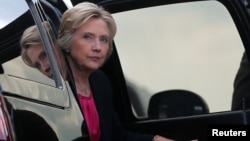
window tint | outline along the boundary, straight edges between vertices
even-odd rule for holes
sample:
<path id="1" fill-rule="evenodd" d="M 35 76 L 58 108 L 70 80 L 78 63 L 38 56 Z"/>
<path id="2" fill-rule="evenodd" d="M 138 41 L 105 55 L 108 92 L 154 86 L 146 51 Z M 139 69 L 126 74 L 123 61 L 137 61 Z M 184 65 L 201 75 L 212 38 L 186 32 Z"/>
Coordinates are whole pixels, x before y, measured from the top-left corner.
<path id="1" fill-rule="evenodd" d="M 228 11 L 221 3 L 214 1 L 206 1 L 159 6 L 114 14 L 118 27 L 118 32 L 115 38 L 115 42 L 118 52 L 123 70 L 129 89 L 133 109 L 136 116 L 141 117 L 147 117 L 147 113 L 150 97 L 157 93 L 164 91 L 176 90 L 185 90 L 193 92 L 200 96 L 205 101 L 208 106 L 210 113 L 230 110 L 233 90 L 233 82 L 240 63 L 240 60 L 243 54 L 244 48 L 237 30 L 233 21 Z M 181 104 L 180 101 L 176 100 L 176 104 Z"/>

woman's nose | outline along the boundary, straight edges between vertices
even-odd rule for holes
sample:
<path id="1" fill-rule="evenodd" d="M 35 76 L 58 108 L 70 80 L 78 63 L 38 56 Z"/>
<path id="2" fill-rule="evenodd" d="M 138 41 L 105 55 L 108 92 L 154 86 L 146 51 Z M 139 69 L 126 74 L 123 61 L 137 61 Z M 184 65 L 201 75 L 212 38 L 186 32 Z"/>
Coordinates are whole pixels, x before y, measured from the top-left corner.
<path id="1" fill-rule="evenodd" d="M 96 39 L 93 44 L 93 48 L 94 50 L 98 50 L 98 52 L 101 48 L 101 45 L 99 40 Z"/>

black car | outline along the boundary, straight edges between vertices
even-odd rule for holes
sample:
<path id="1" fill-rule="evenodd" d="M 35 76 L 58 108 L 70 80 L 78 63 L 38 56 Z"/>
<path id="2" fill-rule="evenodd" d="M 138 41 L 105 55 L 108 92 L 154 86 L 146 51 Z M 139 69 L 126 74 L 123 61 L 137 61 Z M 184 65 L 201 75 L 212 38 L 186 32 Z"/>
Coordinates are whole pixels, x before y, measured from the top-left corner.
<path id="1" fill-rule="evenodd" d="M 244 52 L 250 54 L 250 20 L 248 12 L 249 0 L 93 0 L 92 2 L 102 6 L 112 14 L 117 22 L 118 32 L 113 42 L 114 52 L 107 62 L 101 69 L 112 81 L 114 106 L 124 127 L 131 131 L 139 133 L 156 134 L 182 141 L 197 139 L 201 141 L 221 139 L 234 136 L 238 140 L 247 140 L 250 136 L 250 111 L 243 106 L 249 101 L 242 100 L 242 107 L 238 110 L 231 110 L 234 89 L 233 84 Z M 19 12 L 13 19 L 2 26 L 0 32 L 0 73 L 1 97 L 0 102 L 1 106 L 0 115 L 0 140 L 9 141 L 37 141 L 41 140 L 52 141 L 70 141 L 83 140 L 86 133 L 82 126 L 84 119 L 75 95 L 75 89 L 71 80 L 66 80 L 62 77 L 56 53 L 42 25 L 42 21 L 48 21 L 56 34 L 58 30 L 62 13 L 83 0 L 25 0 L 19 0 L 18 4 L 12 1 L 6 1 L 1 3 L 1 20 L 16 10 L 13 6 L 24 7 L 23 12 Z M 23 62 L 20 56 L 21 49 L 19 42 L 23 32 L 26 28 L 36 23 L 39 28 L 45 45 L 45 49 L 52 67 L 54 80 L 48 78 L 35 69 L 28 66 Z"/>

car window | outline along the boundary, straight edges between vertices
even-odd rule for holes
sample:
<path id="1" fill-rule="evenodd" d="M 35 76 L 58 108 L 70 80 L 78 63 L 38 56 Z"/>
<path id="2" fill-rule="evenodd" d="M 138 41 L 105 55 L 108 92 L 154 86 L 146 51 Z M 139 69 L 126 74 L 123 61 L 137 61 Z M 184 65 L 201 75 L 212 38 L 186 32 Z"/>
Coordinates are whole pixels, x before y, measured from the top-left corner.
<path id="1" fill-rule="evenodd" d="M 206 1 L 202 2 L 197 2 L 176 4 L 159 6 L 119 13 L 113 15 L 117 23 L 118 31 L 115 39 L 115 43 L 120 59 L 125 78 L 128 86 L 129 95 L 134 113 L 138 117 L 148 117 L 149 101 L 153 95 L 164 91 L 179 90 L 189 91 L 194 93 L 201 97 L 207 105 L 210 113 L 230 110 L 233 90 L 233 82 L 240 63 L 241 58 L 243 54 L 244 48 L 240 37 L 232 18 L 226 8 L 220 3 L 216 1 Z M 180 99 L 175 99 L 175 103 L 181 105 Z"/>
<path id="2" fill-rule="evenodd" d="M 55 71 L 60 71 L 61 75 L 64 76 L 66 72 L 65 68 L 65 64 L 64 59 L 60 50 L 55 44 L 57 35 L 58 24 L 58 20 L 60 20 L 60 12 L 49 3 L 44 0 L 41 4 L 40 2 L 34 3 L 38 6 L 34 9 L 29 11 L 19 17 L 21 20 L 21 16 L 25 20 L 29 20 L 30 26 L 26 25 L 26 27 L 21 27 L 23 28 L 19 35 L 22 35 L 25 31 L 25 30 L 31 26 L 36 26 L 36 28 L 29 29 L 29 32 L 26 32 L 24 39 L 24 43 L 27 42 L 32 45 L 22 45 L 24 46 L 28 46 L 27 49 L 22 50 L 21 43 L 22 42 L 21 37 L 17 40 L 17 45 L 19 45 L 21 50 L 19 54 L 24 54 L 23 57 L 20 56 L 12 59 L 2 64 L 5 74 L 12 76 L 21 78 L 37 82 L 48 85 L 55 86 L 55 83 L 59 81 L 56 79 L 55 75 L 60 74 Z M 40 12 L 42 11 L 44 14 L 39 15 L 38 13 L 36 16 L 36 9 Z M 34 58 L 30 59 L 31 55 L 27 56 L 29 50 Z M 21 5 L 27 6 L 27 4 L 24 0 Z M 36 47 L 39 46 L 35 51 L 34 43 Z M 39 35 L 42 38 L 38 39 Z M 55 87 L 61 87 L 60 85 Z M 14 22 L 19 22 L 18 20 Z M 64 74 L 61 73 L 65 72 Z"/>
<path id="3" fill-rule="evenodd" d="M 34 81 L 45 84 L 53 86 L 55 86 L 55 84 L 54 80 L 49 78 L 41 73 L 41 72 L 37 70 L 39 69 L 33 68 L 25 64 L 22 59 L 20 55 L 19 57 L 13 59 L 3 64 L 2 64 L 5 74 L 12 75 L 10 76 L 18 77 L 32 81 Z"/>
<path id="4" fill-rule="evenodd" d="M 41 9 L 38 10 L 46 13 L 36 16 L 36 23 L 34 20 L 34 16 L 32 16 L 31 11 L 28 11 L 23 14 L 12 23 L 5 27 L 4 30 L 0 30 L 7 36 L 2 40 L 7 44 L 3 44 L 1 48 L 6 48 L 6 50 L 1 50 L 2 58 L 1 68 L 3 69 L 1 76 L 0 74 L 1 85 L 4 91 L 12 94 L 27 98 L 27 99 L 38 100 L 43 103 L 50 103 L 50 104 L 62 107 L 69 107 L 69 101 L 68 92 L 72 92 L 71 91 L 68 81 L 66 81 L 66 67 L 62 53 L 59 48 L 55 45 L 57 29 L 56 30 L 57 25 L 53 22 L 57 20 L 54 16 L 53 19 L 49 17 L 52 16 L 54 11 L 49 11 L 49 8 L 37 7 Z M 27 49 L 23 59 L 21 55 L 23 51 L 21 44 L 22 40 L 21 36 L 23 35 L 27 28 L 29 28 L 28 32 L 26 32 L 25 41 L 32 44 L 23 44 Z M 61 85 L 57 85 L 56 81 L 61 83 Z M 46 14 L 47 10 L 51 13 Z M 24 0 L 24 4 L 28 5 L 27 4 Z M 52 70 L 52 67 L 57 68 Z M 60 76 L 55 78 L 55 75 Z M 29 49 L 29 56 L 28 54 Z"/>
<path id="5" fill-rule="evenodd" d="M 25 32 L 24 42 L 28 42 L 33 44 L 29 45 L 22 45 L 24 46 L 28 46 L 27 48 L 25 47 L 21 47 L 21 43 L 22 41 L 21 36 L 18 43 L 20 47 L 20 52 L 20 56 L 19 56 L 8 61 L 2 64 L 5 74 L 9 75 L 10 76 L 21 78 L 28 80 L 37 82 L 55 87 L 54 73 L 52 70 L 52 66 L 48 55 L 45 46 L 46 46 L 43 42 L 41 37 L 38 42 L 37 40 L 36 42 L 38 36 L 42 37 L 46 36 L 40 33 L 37 27 L 34 22 L 34 24 L 25 29 L 25 30 L 31 27 L 32 26 L 36 26 L 36 31 L 33 27 L 33 32 L 29 31 L 29 32 L 22 31 L 22 36 Z M 64 71 L 62 67 L 64 62 L 63 63 L 64 58 L 62 57 L 62 53 L 60 53 L 60 49 L 55 45 L 56 36 L 54 32 L 52 27 L 48 21 L 44 21 L 43 23 L 45 31 L 47 32 L 47 37 L 50 41 L 52 54 L 55 58 L 57 63 L 53 64 L 58 66 L 61 73 Z M 22 53 L 23 55 L 22 57 L 21 55 Z"/>

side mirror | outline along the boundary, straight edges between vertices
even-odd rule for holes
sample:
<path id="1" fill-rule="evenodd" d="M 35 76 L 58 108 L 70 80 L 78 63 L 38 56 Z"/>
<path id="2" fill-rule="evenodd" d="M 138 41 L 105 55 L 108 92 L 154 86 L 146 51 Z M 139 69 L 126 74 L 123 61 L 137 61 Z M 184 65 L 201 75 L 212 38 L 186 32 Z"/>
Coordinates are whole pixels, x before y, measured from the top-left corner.
<path id="1" fill-rule="evenodd" d="M 178 117 L 196 115 L 209 113 L 209 109 L 205 101 L 198 95 L 190 91 L 184 90 L 166 90 L 168 91 L 164 91 L 157 93 L 150 98 L 148 111 L 148 115 L 149 119 L 153 119 L 168 118 Z"/>

